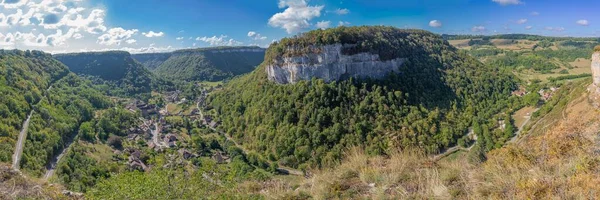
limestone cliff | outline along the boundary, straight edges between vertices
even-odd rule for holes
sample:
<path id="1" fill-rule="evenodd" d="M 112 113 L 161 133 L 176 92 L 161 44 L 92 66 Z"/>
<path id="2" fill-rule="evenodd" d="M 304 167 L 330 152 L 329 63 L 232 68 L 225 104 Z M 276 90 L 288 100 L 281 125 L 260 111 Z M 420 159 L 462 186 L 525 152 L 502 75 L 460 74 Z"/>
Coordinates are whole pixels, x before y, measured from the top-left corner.
<path id="1" fill-rule="evenodd" d="M 592 103 L 596 108 L 600 108 L 600 48 L 596 46 L 596 49 L 592 56 L 592 60 L 591 67 L 593 78 L 593 82 L 588 89 L 590 91 L 590 95 L 589 96 Z"/>
<path id="2" fill-rule="evenodd" d="M 592 56 L 592 61 L 591 65 L 593 76 L 593 84 L 598 87 L 599 85 L 600 87 L 600 51 L 596 51 Z"/>
<path id="3" fill-rule="evenodd" d="M 344 48 L 350 48 L 355 45 L 351 45 L 333 44 L 335 45 L 313 46 L 309 47 L 308 50 L 294 47 L 288 47 L 285 54 L 297 55 L 295 56 L 283 56 L 274 60 L 266 68 L 269 80 L 282 84 L 295 83 L 302 80 L 309 80 L 313 78 L 318 78 L 328 82 L 339 80 L 352 77 L 357 78 L 381 78 L 391 73 L 399 72 L 399 69 L 406 59 L 399 58 L 383 61 L 378 54 L 364 53 L 360 53 L 346 56 L 343 52 Z M 309 53 L 298 53 L 302 51 L 311 52 Z"/>

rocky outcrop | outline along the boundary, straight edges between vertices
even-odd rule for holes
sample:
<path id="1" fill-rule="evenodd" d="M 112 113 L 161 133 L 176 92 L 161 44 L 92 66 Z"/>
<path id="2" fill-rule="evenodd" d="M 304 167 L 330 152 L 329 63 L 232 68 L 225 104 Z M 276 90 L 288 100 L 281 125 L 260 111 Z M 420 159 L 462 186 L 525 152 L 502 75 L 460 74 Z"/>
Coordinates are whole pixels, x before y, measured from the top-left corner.
<path id="1" fill-rule="evenodd" d="M 596 50 L 592 56 L 592 60 L 591 67 L 593 78 L 593 82 L 588 89 L 590 93 L 589 97 L 590 97 L 591 102 L 596 108 L 600 108 L 600 51 L 597 46 Z"/>
<path id="2" fill-rule="evenodd" d="M 380 59 L 379 55 L 368 53 L 360 53 L 351 55 L 347 55 L 342 52 L 346 48 L 351 48 L 355 45 L 348 45 L 334 44 L 336 45 L 316 46 L 306 48 L 288 47 L 283 55 L 298 55 L 296 56 L 283 56 L 272 61 L 272 64 L 267 65 L 266 69 L 269 80 L 282 84 L 293 84 L 303 80 L 310 80 L 313 78 L 323 79 L 324 81 L 329 82 L 345 79 L 352 77 L 357 78 L 372 78 L 377 79 L 382 78 L 391 73 L 397 73 L 406 60 L 405 58 L 398 58 L 384 61 Z M 298 53 L 303 51 L 312 53 Z"/>
<path id="3" fill-rule="evenodd" d="M 593 77 L 593 84 L 596 86 L 600 86 L 600 52 L 598 51 L 596 51 L 592 56 L 592 61 L 591 65 Z"/>

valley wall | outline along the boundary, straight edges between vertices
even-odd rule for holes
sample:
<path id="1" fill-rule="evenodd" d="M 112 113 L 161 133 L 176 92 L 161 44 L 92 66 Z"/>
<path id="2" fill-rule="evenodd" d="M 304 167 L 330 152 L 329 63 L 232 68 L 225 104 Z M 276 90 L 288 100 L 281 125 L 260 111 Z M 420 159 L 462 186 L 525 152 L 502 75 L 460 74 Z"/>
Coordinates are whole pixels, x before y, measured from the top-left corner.
<path id="1" fill-rule="evenodd" d="M 326 82 L 330 82 L 345 79 L 352 77 L 357 78 L 372 78 L 377 79 L 382 78 L 391 73 L 399 72 L 399 70 L 406 60 L 405 58 L 398 58 L 386 61 L 382 61 L 378 54 L 364 53 L 360 53 L 352 55 L 345 55 L 343 52 L 344 48 L 351 48 L 355 45 L 350 45 L 334 44 L 336 45 L 315 46 L 307 48 L 289 47 L 286 49 L 284 55 L 295 55 L 293 56 L 283 56 L 273 60 L 272 64 L 267 65 L 266 70 L 269 80 L 273 81 L 280 84 L 293 84 L 303 80 L 310 80 L 314 78 L 322 79 Z"/>

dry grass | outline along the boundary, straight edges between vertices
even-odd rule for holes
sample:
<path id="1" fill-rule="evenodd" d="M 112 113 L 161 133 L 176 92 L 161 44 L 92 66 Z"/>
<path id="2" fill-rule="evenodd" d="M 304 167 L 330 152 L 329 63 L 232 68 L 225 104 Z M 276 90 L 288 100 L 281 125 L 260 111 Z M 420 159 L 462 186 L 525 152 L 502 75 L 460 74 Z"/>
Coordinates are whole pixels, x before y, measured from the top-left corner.
<path id="1" fill-rule="evenodd" d="M 0 199 L 4 199 L 8 200 L 13 199 L 79 199 L 73 196 L 69 197 L 62 194 L 62 188 L 57 185 L 49 185 L 38 183 L 31 179 L 24 177 L 17 172 L 12 170 L 9 165 L 0 165 Z"/>
<path id="2" fill-rule="evenodd" d="M 451 199 L 464 195 L 463 190 L 465 173 L 463 169 L 469 166 L 449 165 L 441 166 L 436 163 L 431 162 L 429 157 L 418 151 L 410 151 L 394 152 L 388 157 L 379 156 L 375 157 L 368 156 L 359 149 L 355 148 L 348 151 L 345 161 L 336 168 L 319 171 L 299 189 L 304 191 L 316 199 L 355 199 L 359 198 L 374 199 L 387 199 L 391 198 L 410 199 L 426 199 L 430 198 L 441 199 Z"/>

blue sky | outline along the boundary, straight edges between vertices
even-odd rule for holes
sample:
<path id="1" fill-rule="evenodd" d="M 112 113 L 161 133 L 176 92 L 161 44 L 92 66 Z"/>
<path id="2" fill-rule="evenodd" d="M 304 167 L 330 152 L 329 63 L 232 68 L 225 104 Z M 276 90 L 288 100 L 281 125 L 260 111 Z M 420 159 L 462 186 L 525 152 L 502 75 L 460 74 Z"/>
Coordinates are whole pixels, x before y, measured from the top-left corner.
<path id="1" fill-rule="evenodd" d="M 146 52 L 171 51 L 176 49 L 230 45 L 257 45 L 266 47 L 273 41 L 309 30 L 339 26 L 380 25 L 424 29 L 437 33 L 458 34 L 486 34 L 521 33 L 558 36 L 577 36 L 600 37 L 600 15 L 596 13 L 600 5 L 600 1 L 582 0 L 369 0 L 176 0 L 169 1 L 147 0 L 0 0 L 0 48 L 36 49 L 54 52 L 100 51 L 118 49 L 135 53 Z"/>

